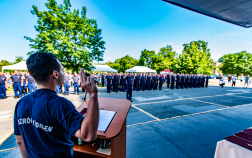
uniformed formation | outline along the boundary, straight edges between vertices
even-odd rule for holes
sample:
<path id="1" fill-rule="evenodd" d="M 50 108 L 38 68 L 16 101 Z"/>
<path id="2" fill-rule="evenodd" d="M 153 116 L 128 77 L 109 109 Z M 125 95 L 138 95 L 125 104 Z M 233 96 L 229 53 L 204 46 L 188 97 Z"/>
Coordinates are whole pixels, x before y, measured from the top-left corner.
<path id="1" fill-rule="evenodd" d="M 111 91 L 118 92 L 118 90 L 125 92 L 126 90 L 126 98 L 131 101 L 132 95 L 132 89 L 136 91 L 143 90 L 141 91 L 150 90 L 158 90 L 156 89 L 162 90 L 162 87 L 165 81 L 167 83 L 167 87 L 173 89 L 176 87 L 176 89 L 193 88 L 206 87 L 208 86 L 208 82 L 209 76 L 199 75 L 177 74 L 176 76 L 175 74 L 169 75 L 152 74 L 140 73 L 133 74 L 120 73 L 122 74 L 114 73 L 108 73 L 106 77 L 102 74 L 102 86 L 104 86 L 104 81 L 106 78 L 107 82 L 107 93 L 111 93 Z"/>
<path id="2" fill-rule="evenodd" d="M 13 85 L 14 95 L 15 95 L 14 98 L 19 98 L 26 94 L 31 93 L 36 89 L 36 83 L 35 81 L 28 72 L 23 72 L 13 71 L 15 72 L 11 75 L 7 74 L 2 74 L 4 73 L 0 72 L 0 99 L 6 99 L 6 91 L 8 87 L 8 85 L 12 84 Z M 28 90 L 27 92 L 27 88 L 28 86 Z M 8 82 L 9 81 L 11 82 Z"/>

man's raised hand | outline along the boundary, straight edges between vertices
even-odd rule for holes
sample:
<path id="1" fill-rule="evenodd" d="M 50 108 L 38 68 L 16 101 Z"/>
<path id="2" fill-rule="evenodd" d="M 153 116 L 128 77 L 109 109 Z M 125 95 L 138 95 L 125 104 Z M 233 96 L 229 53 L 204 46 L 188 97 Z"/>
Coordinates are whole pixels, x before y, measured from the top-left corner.
<path id="1" fill-rule="evenodd" d="M 93 95 L 93 94 L 97 95 L 98 94 L 98 90 L 96 85 L 94 81 L 94 78 L 90 77 L 91 76 L 86 76 L 86 75 L 83 70 L 83 69 L 80 70 L 80 74 L 81 86 L 90 94 L 88 95 Z"/>

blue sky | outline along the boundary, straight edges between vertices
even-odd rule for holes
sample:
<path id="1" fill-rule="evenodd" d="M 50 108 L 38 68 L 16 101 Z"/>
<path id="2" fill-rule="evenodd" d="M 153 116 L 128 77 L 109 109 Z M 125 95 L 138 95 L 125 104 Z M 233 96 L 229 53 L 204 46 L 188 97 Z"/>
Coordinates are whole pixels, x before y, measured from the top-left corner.
<path id="1" fill-rule="evenodd" d="M 179 54 L 183 48 L 182 44 L 197 40 L 203 40 L 207 42 L 210 49 L 212 59 L 216 61 L 224 54 L 239 52 L 245 50 L 252 53 L 252 28 L 248 29 L 225 22 L 209 17 L 187 10 L 159 0 L 105 0 L 71 0 L 72 8 L 79 9 L 83 6 L 87 7 L 87 17 L 97 20 L 98 26 L 102 31 L 103 40 L 106 42 L 105 47 L 104 62 L 113 61 L 128 54 L 133 57 L 138 59 L 143 49 L 153 50 L 157 53 L 160 48 L 166 46 L 167 44 L 172 45 L 173 49 Z M 31 14 L 32 5 L 36 5 L 41 11 L 46 9 L 45 4 L 46 0 L 24 0 L 20 1 L 8 0 L 0 0 L 0 60 L 7 60 L 13 62 L 16 56 L 23 56 L 25 60 L 29 56 L 25 55 L 30 51 L 29 42 L 22 37 L 27 36 L 34 38 L 37 33 L 34 28 L 37 20 L 36 16 Z M 58 0 L 57 3 L 62 3 L 62 0 Z"/>

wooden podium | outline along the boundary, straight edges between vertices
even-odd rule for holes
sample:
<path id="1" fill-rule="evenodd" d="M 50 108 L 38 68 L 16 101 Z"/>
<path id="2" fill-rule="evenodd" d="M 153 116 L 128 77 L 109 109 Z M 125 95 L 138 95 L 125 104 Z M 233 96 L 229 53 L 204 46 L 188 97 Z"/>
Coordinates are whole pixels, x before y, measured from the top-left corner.
<path id="1" fill-rule="evenodd" d="M 77 143 L 77 138 L 73 140 L 76 143 L 73 147 L 74 152 L 77 158 L 104 158 L 102 157 L 109 158 L 126 158 L 126 118 L 130 108 L 131 104 L 130 100 L 122 99 L 100 98 L 98 98 L 99 102 L 99 108 L 105 110 L 116 111 L 116 113 L 110 124 L 107 129 L 106 132 L 98 131 L 97 134 L 97 138 L 94 142 L 96 143 L 93 147 L 91 143 L 87 143 L 83 145 L 79 146 Z M 111 142 L 111 155 L 107 155 L 96 152 L 100 147 L 100 139 L 104 139 L 112 141 Z M 77 108 L 77 112 L 78 110 L 80 112 L 83 108 L 87 108 L 87 104 L 83 104 Z"/>

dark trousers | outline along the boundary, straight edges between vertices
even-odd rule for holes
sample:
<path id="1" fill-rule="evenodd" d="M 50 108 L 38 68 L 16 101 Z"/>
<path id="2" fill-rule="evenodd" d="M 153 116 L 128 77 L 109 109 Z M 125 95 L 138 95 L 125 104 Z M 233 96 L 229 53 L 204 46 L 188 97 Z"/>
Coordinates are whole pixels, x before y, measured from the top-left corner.
<path id="1" fill-rule="evenodd" d="M 232 82 L 232 88 L 234 86 L 235 88 L 235 83 L 237 82 Z"/>
<path id="2" fill-rule="evenodd" d="M 64 83 L 64 88 L 65 92 L 63 93 L 68 94 L 69 94 L 69 83 Z"/>
<path id="3" fill-rule="evenodd" d="M 136 91 L 139 91 L 139 81 L 136 81 Z"/>
<path id="4" fill-rule="evenodd" d="M 184 87 L 184 81 L 182 81 L 180 85 L 181 89 L 185 88 Z"/>
<path id="5" fill-rule="evenodd" d="M 202 82 L 202 88 L 204 88 L 205 82 Z"/>
<path id="6" fill-rule="evenodd" d="M 132 87 L 130 86 L 131 87 L 127 87 L 126 96 L 127 99 L 131 101 L 132 95 Z"/>
<path id="7" fill-rule="evenodd" d="M 198 84 L 197 82 L 194 82 L 194 88 L 196 88 Z"/>
<path id="8" fill-rule="evenodd" d="M 174 82 L 171 82 L 171 89 L 174 89 Z"/>
<path id="9" fill-rule="evenodd" d="M 104 78 L 102 78 L 102 87 L 104 87 Z"/>
<path id="10" fill-rule="evenodd" d="M 147 82 L 147 90 L 150 90 L 151 88 L 151 82 Z"/>
<path id="11" fill-rule="evenodd" d="M 0 85 L 0 98 L 5 98 L 6 96 L 6 91 L 5 84 L 1 84 L 3 85 Z"/>
<path id="12" fill-rule="evenodd" d="M 156 82 L 153 82 L 153 90 L 156 90 Z"/>
<path id="13" fill-rule="evenodd" d="M 107 83 L 107 93 L 110 93 L 111 89 L 111 83 Z"/>
<path id="14" fill-rule="evenodd" d="M 35 83 L 28 83 L 28 85 L 29 93 L 28 91 L 29 94 L 33 92 L 34 90 L 35 92 L 36 86 L 35 88 Z"/>
<path id="15" fill-rule="evenodd" d="M 198 82 L 198 88 L 202 87 L 201 86 L 201 82 Z"/>
<path id="16" fill-rule="evenodd" d="M 15 96 L 20 97 L 22 97 L 22 90 L 21 83 L 13 83 L 13 87 Z M 19 95 L 18 93 L 19 90 Z"/>
<path id="17" fill-rule="evenodd" d="M 119 82 L 115 82 L 115 92 L 119 92 L 118 91 Z"/>
<path id="18" fill-rule="evenodd" d="M 162 89 L 163 82 L 159 82 L 159 90 L 163 90 Z"/>
<path id="19" fill-rule="evenodd" d="M 145 91 L 145 82 L 143 80 L 142 83 L 141 87 L 142 91 Z"/>
<path id="20" fill-rule="evenodd" d="M 78 83 L 74 83 L 74 94 L 76 94 L 76 91 L 78 95 L 79 93 L 79 84 Z"/>
<path id="21" fill-rule="evenodd" d="M 168 79 L 167 82 L 167 88 L 169 88 L 170 84 L 170 79 Z"/>
<path id="22" fill-rule="evenodd" d="M 205 86 L 206 87 L 208 87 L 208 81 L 207 79 Z"/>
<path id="23" fill-rule="evenodd" d="M 122 91 L 125 92 L 126 86 L 126 82 L 124 81 L 122 81 Z"/>
<path id="24" fill-rule="evenodd" d="M 176 89 L 179 89 L 180 83 L 181 82 L 176 82 Z"/>
<path id="25" fill-rule="evenodd" d="M 27 94 L 27 91 L 26 82 L 24 82 L 22 88 L 22 92 L 23 94 Z"/>

